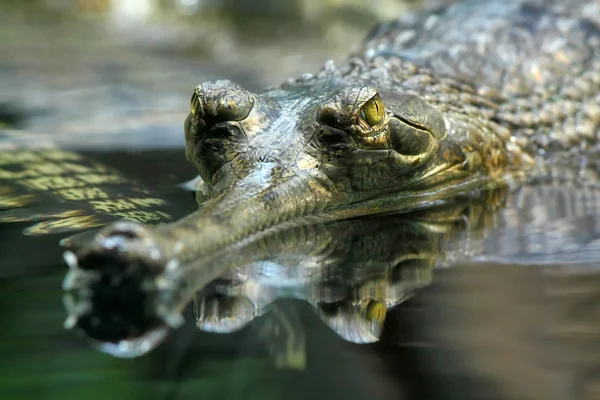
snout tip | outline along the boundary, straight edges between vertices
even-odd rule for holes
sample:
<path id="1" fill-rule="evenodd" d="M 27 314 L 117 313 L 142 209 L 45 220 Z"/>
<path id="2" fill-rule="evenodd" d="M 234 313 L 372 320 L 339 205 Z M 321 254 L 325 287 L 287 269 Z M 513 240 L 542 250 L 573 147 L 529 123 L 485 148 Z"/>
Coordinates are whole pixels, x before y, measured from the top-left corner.
<path id="1" fill-rule="evenodd" d="M 78 249 L 70 249 L 64 252 L 63 258 L 70 269 L 62 282 L 62 288 L 65 292 L 64 301 L 67 317 L 64 325 L 66 329 L 74 329 L 83 334 L 93 347 L 119 357 L 132 357 L 143 354 L 156 346 L 165 337 L 168 330 L 180 326 L 183 321 L 171 312 L 163 312 L 160 307 L 160 299 L 166 289 L 160 282 L 164 281 L 163 273 L 169 263 L 164 261 L 151 229 L 143 225 L 127 221 L 122 221 L 111 225 L 98 232 L 90 242 Z"/>

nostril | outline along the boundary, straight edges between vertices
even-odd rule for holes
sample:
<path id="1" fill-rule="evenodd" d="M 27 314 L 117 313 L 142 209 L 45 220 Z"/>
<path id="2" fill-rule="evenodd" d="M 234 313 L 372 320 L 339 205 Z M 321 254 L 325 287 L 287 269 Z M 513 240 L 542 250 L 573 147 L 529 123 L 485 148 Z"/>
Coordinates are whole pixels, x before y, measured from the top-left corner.
<path id="1" fill-rule="evenodd" d="M 103 236 L 107 238 L 110 237 L 120 236 L 126 239 L 134 240 L 135 239 L 142 239 L 147 236 L 147 229 L 142 225 L 138 223 L 127 221 L 120 221 L 106 228 L 102 233 Z"/>
<path id="2" fill-rule="evenodd" d="M 117 231 L 112 233 L 107 237 L 115 237 L 119 236 L 124 238 L 127 239 L 133 240 L 135 239 L 139 239 L 139 236 L 133 231 Z"/>
<path id="3" fill-rule="evenodd" d="M 323 129 L 318 132 L 315 138 L 319 147 L 323 150 L 336 154 L 344 153 L 357 147 L 353 138 L 345 131 L 329 128 L 331 129 Z"/>
<path id="4" fill-rule="evenodd" d="M 153 238 L 149 228 L 139 223 L 128 221 L 120 221 L 108 226 L 99 232 L 96 238 L 97 245 L 106 250 L 119 250 L 133 243 L 138 243 Z"/>
<path id="5" fill-rule="evenodd" d="M 147 273 L 157 273 L 164 269 L 163 261 L 161 257 L 161 252 L 154 233 L 151 228 L 136 222 L 121 221 L 106 227 L 97 234 L 90 246 L 83 246 L 65 255 L 65 259 L 71 268 L 108 273 L 114 276 L 122 273 L 127 270 L 134 270 L 141 267 Z"/>

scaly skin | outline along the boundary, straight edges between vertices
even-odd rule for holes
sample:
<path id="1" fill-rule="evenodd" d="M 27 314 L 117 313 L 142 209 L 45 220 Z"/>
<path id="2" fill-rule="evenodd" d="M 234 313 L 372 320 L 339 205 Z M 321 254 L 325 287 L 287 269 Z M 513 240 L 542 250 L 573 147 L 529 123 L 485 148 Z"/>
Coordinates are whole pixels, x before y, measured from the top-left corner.
<path id="1" fill-rule="evenodd" d="M 320 72 L 254 94 L 227 80 L 207 82 L 197 86 L 191 99 L 192 110 L 185 123 L 186 157 L 196 166 L 203 181 L 200 210 L 175 223 L 152 229 L 125 221 L 107 227 L 86 247 L 65 257 L 72 267 L 99 268 L 105 264 L 131 265 L 138 262 L 161 277 L 164 270 L 171 281 L 186 268 L 195 268 L 277 229 L 310 222 L 334 220 L 391 211 L 411 211 L 440 203 L 461 192 L 505 186 L 543 168 L 544 160 L 567 160 L 572 166 L 590 163 L 597 146 L 600 118 L 600 2 L 594 1 L 488 1 L 470 0 L 374 28 L 363 47 L 338 68 L 331 62 Z M 206 271 L 207 278 L 220 275 L 215 271 Z"/>

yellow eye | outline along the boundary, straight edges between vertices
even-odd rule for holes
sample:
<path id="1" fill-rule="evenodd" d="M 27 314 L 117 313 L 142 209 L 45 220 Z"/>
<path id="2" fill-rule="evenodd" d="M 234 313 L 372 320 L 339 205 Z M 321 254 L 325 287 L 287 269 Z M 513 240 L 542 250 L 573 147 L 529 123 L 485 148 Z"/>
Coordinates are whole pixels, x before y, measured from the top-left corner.
<path id="1" fill-rule="evenodd" d="M 194 115 L 196 115 L 200 106 L 200 102 L 199 97 L 196 90 L 193 94 L 190 102 L 191 113 Z"/>
<path id="2" fill-rule="evenodd" d="M 385 320 L 386 314 L 386 306 L 382 303 L 378 301 L 372 300 L 368 305 L 366 311 L 366 316 L 367 320 L 376 322 L 381 323 Z"/>
<path id="3" fill-rule="evenodd" d="M 379 95 L 375 95 L 375 96 L 365 103 L 360 112 L 360 116 L 370 127 L 377 125 L 383 121 L 384 115 L 384 107 L 383 102 Z"/>

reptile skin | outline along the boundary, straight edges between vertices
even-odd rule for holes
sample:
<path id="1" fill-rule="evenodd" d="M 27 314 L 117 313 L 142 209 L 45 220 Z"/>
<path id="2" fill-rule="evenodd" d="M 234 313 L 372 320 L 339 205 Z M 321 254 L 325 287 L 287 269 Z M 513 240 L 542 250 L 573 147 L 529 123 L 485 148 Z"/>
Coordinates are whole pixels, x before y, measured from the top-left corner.
<path id="1" fill-rule="evenodd" d="M 72 268 L 91 274 L 104 265 L 143 265 L 151 271 L 166 272 L 167 280 L 175 282 L 183 270 L 205 264 L 275 230 L 308 223 L 328 221 L 393 211 L 406 212 L 438 205 L 460 193 L 514 185 L 559 166 L 559 170 L 575 169 L 575 175 L 594 181 L 600 129 L 600 1 L 485 1 L 467 0 L 375 26 L 360 49 L 338 66 L 329 61 L 319 73 L 307 75 L 255 94 L 228 80 L 205 82 L 195 87 L 191 101 L 191 111 L 185 122 L 186 158 L 197 167 L 201 180 L 198 186 L 199 210 L 180 221 L 154 228 L 123 220 L 105 228 L 85 247 L 65 257 Z"/>

